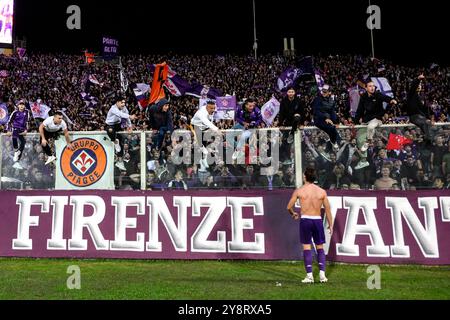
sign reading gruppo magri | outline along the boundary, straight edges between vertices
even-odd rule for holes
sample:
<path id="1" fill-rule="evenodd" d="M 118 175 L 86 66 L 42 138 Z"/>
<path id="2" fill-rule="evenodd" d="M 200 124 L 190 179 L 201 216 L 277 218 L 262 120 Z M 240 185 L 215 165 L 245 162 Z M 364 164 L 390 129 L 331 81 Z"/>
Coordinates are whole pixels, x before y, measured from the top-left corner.
<path id="1" fill-rule="evenodd" d="M 299 241 L 299 222 L 292 219 L 285 210 L 292 193 L 289 189 L 269 192 L 244 192 L 240 191 L 218 192 L 178 192 L 171 193 L 115 191 L 94 192 L 90 191 L 53 191 L 1 192 L 2 205 L 0 209 L 0 257 L 65 258 L 180 259 L 246 259 L 269 260 L 296 260 L 302 257 Z M 326 251 L 329 260 L 349 263 L 450 265 L 450 197 L 448 191 L 428 191 L 424 192 L 376 192 L 333 192 L 329 196 L 335 225 L 333 234 L 327 241 Z"/>
<path id="2" fill-rule="evenodd" d="M 106 136 L 107 141 L 111 140 L 105 135 L 87 135 L 73 134 L 73 150 L 67 148 L 65 139 L 58 139 L 56 143 L 57 164 L 56 167 L 56 183 L 55 188 L 59 190 L 89 190 L 93 189 L 102 190 L 114 190 L 114 152 L 112 143 L 105 143 L 104 139 Z"/>

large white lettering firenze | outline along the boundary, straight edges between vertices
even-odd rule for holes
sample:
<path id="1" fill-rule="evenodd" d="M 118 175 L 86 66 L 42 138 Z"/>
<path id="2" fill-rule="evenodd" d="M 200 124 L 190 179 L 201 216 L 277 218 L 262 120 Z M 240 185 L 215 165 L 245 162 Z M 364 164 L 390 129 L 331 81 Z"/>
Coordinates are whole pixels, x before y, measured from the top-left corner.
<path id="1" fill-rule="evenodd" d="M 39 227 L 39 215 L 31 215 L 33 206 L 40 206 L 42 213 L 49 213 L 51 205 L 53 209 L 51 238 L 47 241 L 47 250 L 67 250 L 67 242 L 69 250 L 88 251 L 88 241 L 84 236 L 83 230 L 88 231 L 96 250 L 148 252 L 162 252 L 163 245 L 159 238 L 160 227 L 158 223 L 162 223 L 170 238 L 174 249 L 178 252 L 188 252 L 188 208 L 192 207 L 192 216 L 197 219 L 202 217 L 201 208 L 208 209 L 191 238 L 191 252 L 197 252 L 216 253 L 227 252 L 227 238 L 225 230 L 217 231 L 216 240 L 211 240 L 213 229 L 218 226 L 218 222 L 228 206 L 231 214 L 226 217 L 231 223 L 231 239 L 228 243 L 229 252 L 261 254 L 265 253 L 264 233 L 254 233 L 254 241 L 244 241 L 244 234 L 246 230 L 253 229 L 253 219 L 244 219 L 242 215 L 242 207 L 248 207 L 253 208 L 254 217 L 264 216 L 263 198 L 234 198 L 220 197 L 215 198 L 201 197 L 173 197 L 173 207 L 177 208 L 177 219 L 173 218 L 170 210 L 163 197 L 111 197 L 111 204 L 115 209 L 114 240 L 106 240 L 100 226 L 105 221 L 106 207 L 104 200 L 100 197 L 94 196 L 87 196 L 23 197 L 16 197 L 19 209 L 17 238 L 12 241 L 13 250 L 33 250 L 33 241 L 30 237 L 30 227 Z M 136 232 L 133 240 L 126 237 L 131 235 L 127 230 L 136 229 L 138 225 L 138 218 L 127 216 L 127 209 L 135 209 L 138 216 L 146 216 L 146 205 L 148 209 L 148 240 L 145 244 L 145 232 Z M 70 239 L 64 239 L 64 212 L 69 203 L 72 208 L 72 230 Z M 85 213 L 89 211 L 93 211 L 89 216 Z"/>
<path id="2" fill-rule="evenodd" d="M 17 196 L 16 201 L 18 208 L 17 235 L 12 236 L 12 249 L 18 251 L 33 251 L 33 236 L 40 227 L 39 239 L 45 238 L 47 251 L 80 251 L 165 252 L 169 250 L 181 253 L 221 253 L 265 255 L 270 247 L 266 241 L 277 242 L 281 239 L 268 239 L 271 227 L 265 221 L 264 197 L 204 197 L 174 196 L 168 204 L 167 197 L 111 197 L 110 201 L 98 196 Z M 444 243 L 438 243 L 438 234 L 442 222 L 450 222 L 450 197 L 417 197 L 417 203 L 412 203 L 405 197 L 330 197 L 332 217 L 346 224 L 335 226 L 334 238 L 337 256 L 409 259 L 417 254 L 434 260 L 440 258 L 439 246 L 444 247 Z M 278 211 L 269 213 L 281 219 L 290 219 Z M 364 237 L 371 242 L 363 248 L 360 240 Z M 289 231 L 285 237 L 295 237 L 299 236 Z M 327 253 L 331 239 L 327 234 Z M 272 210 L 278 210 L 276 205 Z"/>

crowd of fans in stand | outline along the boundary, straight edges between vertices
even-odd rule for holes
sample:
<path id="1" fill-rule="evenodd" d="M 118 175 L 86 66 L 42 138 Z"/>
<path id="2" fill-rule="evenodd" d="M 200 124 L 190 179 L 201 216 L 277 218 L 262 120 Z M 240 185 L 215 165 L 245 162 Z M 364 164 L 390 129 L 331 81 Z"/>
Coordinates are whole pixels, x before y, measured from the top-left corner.
<path id="1" fill-rule="evenodd" d="M 367 152 L 363 153 L 358 149 L 358 132 L 351 130 L 341 131 L 342 141 L 338 153 L 327 147 L 327 136 L 318 130 L 305 131 L 303 143 L 303 166 L 314 166 L 321 172 L 319 182 L 322 186 L 333 189 L 360 188 L 393 189 L 448 188 L 450 184 L 450 174 L 449 127 L 435 127 L 434 133 L 435 139 L 433 146 L 422 145 L 422 135 L 419 128 L 391 129 L 395 133 L 411 137 L 414 143 L 403 150 L 386 152 L 389 129 L 378 130 L 373 145 Z M 103 131 L 105 127 L 105 117 L 121 87 L 119 68 L 113 64 L 86 64 L 83 56 L 56 54 L 30 54 L 24 59 L 0 56 L 0 71 L 5 70 L 0 79 L 0 98 L 12 113 L 17 102 L 22 99 L 33 102 L 39 99 L 54 110 L 64 109 L 73 124 L 68 125 L 71 131 Z M 125 171 L 115 167 L 116 187 L 123 189 L 140 189 L 140 165 L 145 165 L 147 169 L 147 187 L 151 189 L 228 188 L 263 188 L 294 187 L 295 180 L 292 143 L 283 149 L 281 168 L 270 177 L 259 175 L 260 166 L 229 165 L 224 163 L 208 167 L 204 165 L 174 166 L 170 156 L 173 144 L 168 133 L 161 148 L 157 148 L 151 133 L 146 136 L 146 164 L 140 163 L 140 135 L 132 134 L 125 137 L 124 146 Z M 191 82 L 195 81 L 221 90 L 226 94 L 236 95 L 239 101 L 254 97 L 259 108 L 273 96 L 280 100 L 284 96 L 275 89 L 278 76 L 288 67 L 295 64 L 294 59 L 276 55 L 261 56 L 256 60 L 250 56 L 190 56 L 172 55 L 122 56 L 122 63 L 129 83 L 151 83 L 152 77 L 150 70 L 151 65 L 165 61 L 182 77 Z M 337 102 L 339 122 L 346 125 L 352 124 L 348 90 L 367 75 L 387 77 L 399 103 L 390 109 L 384 120 L 386 124 L 407 123 L 403 107 L 410 82 L 422 72 L 427 75 L 426 88 L 426 99 L 435 122 L 450 122 L 450 68 L 437 67 L 433 71 L 396 65 L 384 61 L 382 71 L 379 63 L 366 57 L 345 55 L 341 56 L 316 56 L 313 61 L 331 88 Z M 52 175 L 39 161 L 41 152 L 37 139 L 27 145 L 24 157 L 28 170 L 16 172 L 8 165 L 11 155 L 3 151 L 3 176 L 14 177 L 30 188 L 41 188 L 46 185 L 51 185 Z M 185 129 L 199 106 L 197 97 L 171 97 L 171 109 L 174 129 Z M 316 94 L 313 79 L 305 77 L 297 92 L 307 106 L 303 125 L 312 125 L 312 109 L 310 105 Z M 138 119 L 134 122 L 135 130 L 153 131 L 146 114 L 139 110 L 133 91 L 129 88 L 127 95 L 129 112 L 138 115 Z M 94 75 L 100 84 L 89 84 L 89 94 L 99 102 L 88 107 L 81 94 L 87 91 L 86 84 L 89 75 Z M 217 124 L 220 129 L 230 129 L 234 124 L 230 121 L 224 121 Z M 3 138 L 3 150 L 11 150 L 10 142 Z M 280 127 L 276 119 L 272 127 Z"/>

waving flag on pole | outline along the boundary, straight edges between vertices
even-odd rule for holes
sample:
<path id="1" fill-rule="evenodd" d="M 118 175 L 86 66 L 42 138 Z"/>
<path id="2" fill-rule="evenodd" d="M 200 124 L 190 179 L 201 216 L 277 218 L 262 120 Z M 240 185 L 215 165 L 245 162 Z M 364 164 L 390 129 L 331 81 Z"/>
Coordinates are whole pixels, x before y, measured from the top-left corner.
<path id="1" fill-rule="evenodd" d="M 103 84 L 98 81 L 95 75 L 89 75 L 89 77 L 88 78 L 91 83 L 97 85 L 102 86 Z"/>
<path id="2" fill-rule="evenodd" d="M 167 65 L 167 80 L 162 85 L 167 89 L 169 93 L 177 97 L 187 95 L 196 97 L 200 99 L 201 98 L 215 100 L 219 97 L 223 96 L 223 92 L 221 90 L 197 83 L 191 84 L 186 80 L 180 76 L 173 70 Z M 156 72 L 157 65 L 153 65 L 149 67 L 151 72 Z M 152 89 L 153 92 L 153 86 Z"/>
<path id="3" fill-rule="evenodd" d="M 319 91 L 323 91 L 322 90 L 325 84 L 325 81 L 319 70 L 316 70 L 315 73 L 315 77 L 317 85 L 319 89 Z"/>
<path id="4" fill-rule="evenodd" d="M 37 119 L 47 119 L 49 116 L 49 112 L 51 109 L 51 108 L 44 104 L 42 104 L 42 102 L 39 98 L 36 102 L 31 104 L 30 107 L 32 113 L 34 118 Z"/>
<path id="5" fill-rule="evenodd" d="M 216 100 L 220 97 L 224 95 L 222 91 L 218 89 L 212 88 L 211 87 L 199 84 L 194 84 L 192 87 L 187 90 L 186 95 L 194 96 L 194 97 L 206 99 L 212 99 Z"/>
<path id="6" fill-rule="evenodd" d="M 98 103 L 98 99 L 88 93 L 84 92 L 81 93 L 81 98 L 82 98 L 85 104 L 86 108 L 90 108 L 91 109 L 95 107 Z"/>
<path id="7" fill-rule="evenodd" d="M 379 78 L 373 77 L 372 76 L 371 81 L 374 82 L 379 91 L 385 95 L 390 97 L 393 98 L 394 98 L 393 90 L 392 89 L 387 79 L 385 78 Z M 383 103 L 384 108 L 385 110 L 388 105 L 387 103 Z"/>
<path id="8" fill-rule="evenodd" d="M 290 67 L 283 72 L 279 77 L 277 83 L 277 88 L 280 92 L 284 91 L 291 86 L 294 86 L 298 79 L 303 75 L 314 74 L 313 62 L 312 57 L 308 56 L 300 60 L 297 68 L 293 67 Z"/>
<path id="9" fill-rule="evenodd" d="M 168 78 L 164 85 L 172 95 L 177 96 L 177 97 L 184 96 L 191 86 L 188 81 L 187 81 L 179 76 L 176 72 L 169 67 Z"/>
<path id="10" fill-rule="evenodd" d="M 388 96 L 393 98 L 394 96 L 393 91 L 387 79 L 385 78 L 371 78 L 371 79 L 375 84 L 380 91 L 384 94 Z"/>
<path id="11" fill-rule="evenodd" d="M 157 65 L 156 66 L 154 74 L 152 86 L 150 94 L 149 105 L 153 104 L 159 101 L 164 98 L 165 98 L 165 94 L 164 89 L 163 87 L 168 78 L 168 73 L 169 69 L 168 65 L 164 62 L 164 63 Z"/>
<path id="12" fill-rule="evenodd" d="M 129 84 L 128 80 L 125 75 L 122 67 L 120 70 L 120 76 L 121 86 L 122 92 L 127 92 L 128 90 Z"/>
<path id="13" fill-rule="evenodd" d="M 133 91 L 135 95 L 141 109 L 144 109 L 148 107 L 149 103 L 150 90 L 150 86 L 146 84 L 142 83 L 138 83 L 136 84 L 132 84 Z"/>

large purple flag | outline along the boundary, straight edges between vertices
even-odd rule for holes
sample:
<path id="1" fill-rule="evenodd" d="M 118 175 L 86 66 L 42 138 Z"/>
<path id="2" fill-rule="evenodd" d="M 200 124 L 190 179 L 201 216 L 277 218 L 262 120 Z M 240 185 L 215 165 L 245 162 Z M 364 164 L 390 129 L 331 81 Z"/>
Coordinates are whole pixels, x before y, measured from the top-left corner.
<path id="1" fill-rule="evenodd" d="M 279 91 L 283 91 L 292 86 L 295 85 L 296 81 L 303 75 L 314 74 L 312 57 L 308 56 L 300 60 L 297 68 L 293 67 L 290 67 L 283 72 L 279 77 L 277 83 L 277 88 Z"/>
<path id="2" fill-rule="evenodd" d="M 171 77 L 169 72 L 169 77 L 164 86 L 168 89 L 171 94 L 178 97 L 180 96 L 184 96 L 189 89 L 190 89 L 190 85 L 187 81 L 176 74 L 175 74 Z"/>
<path id="3" fill-rule="evenodd" d="M 199 98 L 203 98 L 216 99 L 223 96 L 223 92 L 221 90 L 207 86 L 199 84 L 194 84 L 186 93 L 186 95 L 190 95 Z"/>

